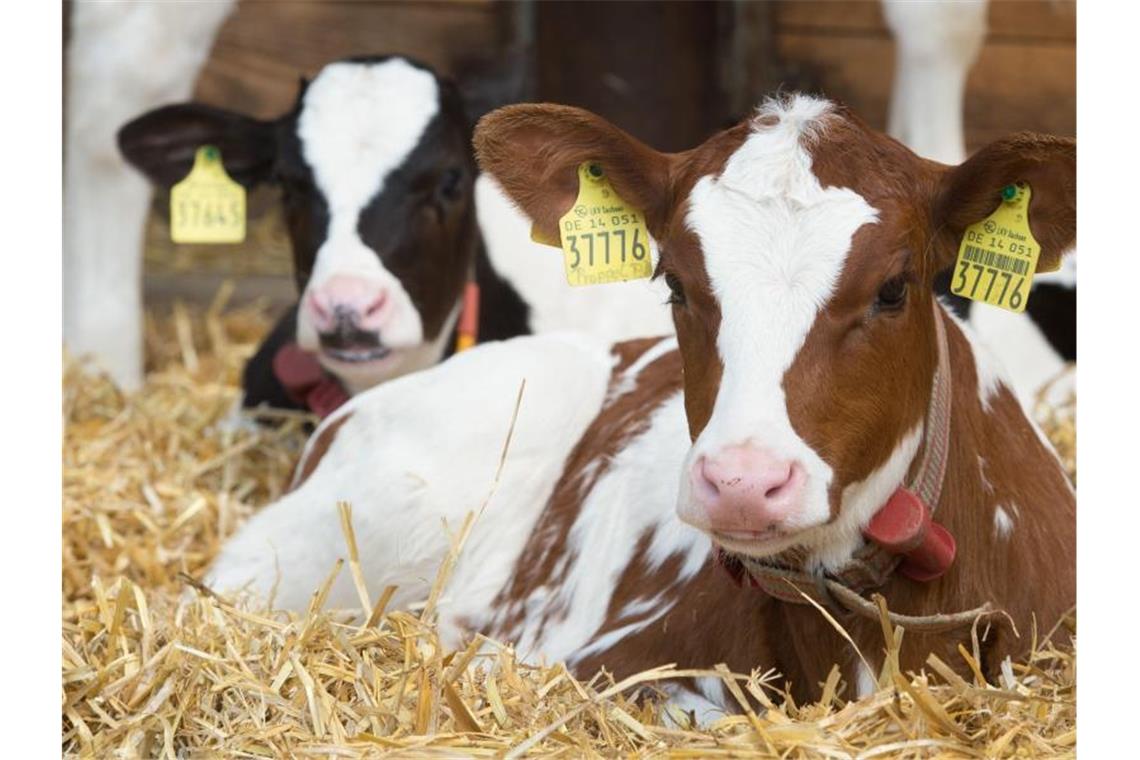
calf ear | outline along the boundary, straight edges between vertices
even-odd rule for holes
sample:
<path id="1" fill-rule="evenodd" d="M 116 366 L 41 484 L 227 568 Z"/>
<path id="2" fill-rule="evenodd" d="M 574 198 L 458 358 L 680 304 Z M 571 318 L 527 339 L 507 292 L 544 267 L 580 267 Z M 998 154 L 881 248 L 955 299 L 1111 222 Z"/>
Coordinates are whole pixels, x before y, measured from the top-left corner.
<path id="1" fill-rule="evenodd" d="M 271 178 L 276 152 L 274 123 L 254 119 L 228 111 L 194 103 L 164 106 L 138 117 L 121 128 L 118 134 L 118 145 L 125 159 L 158 186 L 168 188 L 185 177 L 192 167 L 196 151 L 200 146 L 208 144 L 219 148 L 226 171 L 235 180 L 247 188 Z"/>
<path id="2" fill-rule="evenodd" d="M 967 227 L 986 218 L 1001 203 L 1001 189 L 1012 183 L 1025 180 L 1031 187 L 1031 198 L 1028 212 L 1030 228 L 1041 249 L 1036 271 L 1051 271 L 1059 267 L 1062 255 L 1074 246 L 1076 235 L 1076 140 L 1029 133 L 1020 133 L 990 144 L 977 152 L 960 166 L 947 170 L 940 181 L 934 205 L 935 229 L 939 230 L 938 249 L 938 270 L 950 266 L 956 257 L 959 245 Z"/>
<path id="3" fill-rule="evenodd" d="M 650 233 L 658 239 L 662 239 L 669 209 L 671 157 L 650 148 L 602 118 L 582 109 L 552 104 L 526 104 L 505 107 L 488 114 L 477 125 L 474 138 L 477 159 L 482 169 L 495 177 L 507 193 L 532 220 L 540 233 L 550 239 L 559 240 L 558 221 L 575 202 L 578 192 L 578 166 L 587 160 L 600 164 L 618 195 L 644 214 Z"/>

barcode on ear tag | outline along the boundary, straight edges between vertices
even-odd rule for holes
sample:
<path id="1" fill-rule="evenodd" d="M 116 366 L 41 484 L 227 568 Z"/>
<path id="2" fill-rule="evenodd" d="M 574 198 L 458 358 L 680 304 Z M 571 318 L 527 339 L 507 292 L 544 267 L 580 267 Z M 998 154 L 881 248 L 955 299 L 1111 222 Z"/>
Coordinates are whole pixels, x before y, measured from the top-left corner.
<path id="1" fill-rule="evenodd" d="M 632 207 L 615 192 L 599 163 L 584 162 L 578 166 L 579 190 L 575 203 L 559 221 L 559 226 L 566 278 L 571 286 L 595 285 L 650 277 L 652 273 L 648 231 L 642 213 Z"/>
<path id="2" fill-rule="evenodd" d="M 202 146 L 197 150 L 193 167 L 185 178 L 172 187 L 170 197 L 171 238 L 174 243 L 199 243 L 210 244 L 239 243 L 244 240 L 246 227 L 246 191 L 242 186 L 230 178 L 224 168 L 220 151 L 215 146 Z"/>

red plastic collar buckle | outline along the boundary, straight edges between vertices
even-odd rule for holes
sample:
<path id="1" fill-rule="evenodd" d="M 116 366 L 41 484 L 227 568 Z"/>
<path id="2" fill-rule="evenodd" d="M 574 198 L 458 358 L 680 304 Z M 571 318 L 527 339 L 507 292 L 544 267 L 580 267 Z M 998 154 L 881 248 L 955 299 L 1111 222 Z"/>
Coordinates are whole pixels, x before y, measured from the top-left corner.
<path id="1" fill-rule="evenodd" d="M 945 527 L 933 521 L 931 510 L 912 492 L 904 488 L 898 488 L 884 507 L 875 514 L 863 532 L 865 537 L 892 553 L 905 556 L 897 571 L 911 579 L 922 582 L 931 581 L 943 575 L 953 563 L 956 553 L 956 541 Z"/>
<path id="2" fill-rule="evenodd" d="M 275 354 L 272 362 L 274 374 L 282 384 L 290 398 L 324 419 L 346 402 L 350 398 L 339 382 L 326 371 L 312 354 L 303 350 L 295 343 L 288 343 L 281 347 Z"/>

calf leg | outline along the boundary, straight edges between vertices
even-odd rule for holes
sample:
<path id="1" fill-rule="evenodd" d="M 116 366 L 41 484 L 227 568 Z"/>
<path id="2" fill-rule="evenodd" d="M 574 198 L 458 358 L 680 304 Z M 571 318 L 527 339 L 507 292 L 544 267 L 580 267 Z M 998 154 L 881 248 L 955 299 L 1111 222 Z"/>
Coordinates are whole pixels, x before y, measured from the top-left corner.
<path id="1" fill-rule="evenodd" d="M 895 74 L 889 113 L 889 133 L 922 156 L 947 163 L 957 164 L 966 157 L 963 122 L 963 102 L 967 75 L 981 48 L 986 29 L 986 0 L 968 0 L 964 2 L 910 2 L 906 0 L 883 0 L 884 15 L 897 43 Z"/>
<path id="2" fill-rule="evenodd" d="M 74 355 L 93 355 L 123 388 L 136 388 L 142 380 L 142 232 L 150 196 L 147 182 L 128 167 L 117 151 L 115 132 L 133 116 L 163 103 L 188 98 L 217 31 L 233 4 L 232 0 L 212 3 L 73 3 L 67 65 L 64 204 L 64 339 Z"/>

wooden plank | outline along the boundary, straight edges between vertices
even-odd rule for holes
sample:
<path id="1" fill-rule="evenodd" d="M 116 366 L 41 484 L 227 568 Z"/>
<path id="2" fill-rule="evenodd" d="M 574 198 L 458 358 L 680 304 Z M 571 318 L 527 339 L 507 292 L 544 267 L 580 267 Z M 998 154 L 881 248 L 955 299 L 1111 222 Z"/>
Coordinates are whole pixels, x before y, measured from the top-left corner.
<path id="1" fill-rule="evenodd" d="M 725 123 L 724 100 L 717 85 L 717 4 L 702 2 L 635 3 L 587 3 L 555 1 L 536 4 L 538 98 L 588 108 L 660 150 L 683 150 L 697 145 Z"/>
<path id="2" fill-rule="evenodd" d="M 851 107 L 872 126 L 878 129 L 885 129 L 894 61 L 893 43 L 887 39 L 864 37 L 825 39 L 817 35 L 783 32 L 777 38 L 777 57 L 788 64 L 784 85 L 789 90 L 813 91 L 844 102 Z"/>
<path id="3" fill-rule="evenodd" d="M 833 36 L 889 36 L 879 0 L 817 0 L 809 3 L 799 0 L 782 0 L 773 4 L 773 19 L 778 33 L 785 31 L 803 33 L 813 30 Z M 1076 0 L 991 0 L 988 11 L 988 35 L 991 40 L 1035 40 L 1076 43 Z"/>
<path id="4" fill-rule="evenodd" d="M 1068 136 L 1076 136 L 1076 51 L 1074 47 L 1038 46 L 1011 44 L 991 44 L 984 48 L 968 80 L 965 107 L 965 122 L 967 126 L 967 145 L 971 150 L 1010 132 L 1024 129 Z"/>
<path id="5" fill-rule="evenodd" d="M 816 0 L 810 3 L 799 0 L 781 0 L 773 4 L 773 20 L 778 34 L 790 28 L 803 33 L 811 29 L 824 29 L 881 34 L 887 34 L 879 0 Z"/>
<path id="6" fill-rule="evenodd" d="M 265 303 L 270 314 L 275 318 L 298 301 L 296 289 L 291 277 L 268 275 L 245 275 L 238 277 L 214 273 L 191 272 L 176 274 L 148 272 L 144 280 L 144 303 L 150 308 L 167 306 L 177 301 L 204 306 L 211 304 L 223 284 L 228 280 L 234 282 L 234 290 L 228 303 L 233 307 L 260 301 Z"/>
<path id="7" fill-rule="evenodd" d="M 1012 0 L 991 0 L 988 16 L 989 34 L 992 39 L 1036 39 L 1076 43 L 1076 0 L 1033 0 L 1029 2 L 1019 2 Z"/>
<path id="8" fill-rule="evenodd" d="M 242 2 L 223 26 L 196 89 L 195 98 L 217 105 L 234 108 L 261 118 L 272 118 L 286 111 L 294 101 L 300 75 L 312 76 L 327 62 L 352 55 L 397 54 L 413 56 L 447 74 L 454 74 L 458 62 L 495 53 L 509 42 L 503 17 L 512 10 L 505 4 L 476 0 L 462 2 L 394 3 L 323 1 Z"/>

